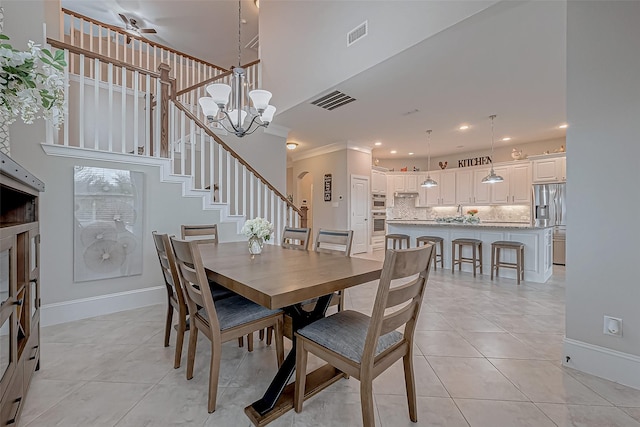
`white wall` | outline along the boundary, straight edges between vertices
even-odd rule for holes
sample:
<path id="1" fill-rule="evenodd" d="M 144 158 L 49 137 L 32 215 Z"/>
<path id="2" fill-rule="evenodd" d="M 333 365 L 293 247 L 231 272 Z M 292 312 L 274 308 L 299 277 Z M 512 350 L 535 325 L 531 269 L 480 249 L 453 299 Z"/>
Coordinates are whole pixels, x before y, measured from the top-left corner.
<path id="1" fill-rule="evenodd" d="M 265 1 L 261 4 L 259 20 L 260 53 L 263 75 L 263 86 L 274 93 L 273 101 L 280 113 L 353 76 L 464 19 L 490 6 L 496 1 L 361 1 L 307 1 L 286 0 L 282 1 Z M 369 34 L 348 48 L 346 34 L 368 19 Z"/>
<path id="2" fill-rule="evenodd" d="M 568 17 L 567 118 L 570 125 L 567 133 L 568 209 L 573 213 L 567 228 L 566 355 L 571 357 L 570 366 L 640 388 L 640 281 L 638 272 L 640 224 L 636 219 L 640 210 L 640 182 L 638 128 L 640 113 L 640 2 L 610 1 L 568 1 Z M 603 315 L 623 318 L 623 336 L 619 338 L 603 334 Z"/>

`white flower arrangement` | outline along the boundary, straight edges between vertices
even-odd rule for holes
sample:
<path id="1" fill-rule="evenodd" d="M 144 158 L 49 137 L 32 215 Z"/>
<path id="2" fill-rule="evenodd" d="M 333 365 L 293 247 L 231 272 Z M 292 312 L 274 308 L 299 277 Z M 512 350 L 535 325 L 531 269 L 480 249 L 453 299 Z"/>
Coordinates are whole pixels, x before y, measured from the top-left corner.
<path id="1" fill-rule="evenodd" d="M 63 51 L 56 51 L 54 55 L 48 49 L 43 49 L 32 41 L 28 43 L 29 50 L 24 52 L 16 50 L 6 41 L 10 40 L 5 34 L 0 34 L 0 118 L 9 124 L 14 122 L 19 115 L 25 124 L 31 124 L 37 117 L 43 117 L 48 120 L 57 128 L 62 123 L 64 115 L 64 84 L 63 71 L 66 64 Z M 37 115 L 42 108 L 42 116 Z"/>
<path id="2" fill-rule="evenodd" d="M 268 241 L 270 237 L 274 230 L 273 224 L 265 219 L 258 217 L 246 221 L 241 231 L 244 235 L 250 238 L 253 237 L 257 237 Z"/>

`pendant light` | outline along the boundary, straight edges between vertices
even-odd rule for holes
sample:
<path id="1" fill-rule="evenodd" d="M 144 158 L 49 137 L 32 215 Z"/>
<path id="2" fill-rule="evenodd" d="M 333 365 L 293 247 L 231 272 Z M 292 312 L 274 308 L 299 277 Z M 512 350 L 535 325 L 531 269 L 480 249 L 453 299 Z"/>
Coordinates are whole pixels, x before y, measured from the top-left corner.
<path id="1" fill-rule="evenodd" d="M 498 116 L 494 115 L 490 115 L 491 123 L 491 167 L 489 175 L 483 178 L 481 182 L 487 184 L 499 183 L 504 181 L 504 178 L 500 176 L 495 174 L 493 165 L 494 143 L 494 119 Z"/>
<path id="2" fill-rule="evenodd" d="M 267 128 L 274 116 L 276 108 L 269 104 L 272 95 L 269 91 L 257 89 L 248 92 L 248 100 L 246 90 L 247 85 L 246 78 L 246 70 L 240 66 L 241 62 L 241 0 L 238 0 L 238 66 L 232 69 L 231 85 L 219 83 L 209 85 L 205 88 L 209 95 L 199 99 L 199 104 L 209 124 L 218 124 L 228 132 L 240 137 L 251 134 L 261 127 Z M 244 121 L 248 122 L 247 126 Z"/>
<path id="3" fill-rule="evenodd" d="M 421 188 L 422 187 L 430 188 L 438 186 L 438 183 L 430 177 L 429 170 L 430 172 L 430 135 L 432 131 L 433 130 L 426 130 L 427 134 L 428 156 L 428 172 L 426 180 L 421 184 Z"/>

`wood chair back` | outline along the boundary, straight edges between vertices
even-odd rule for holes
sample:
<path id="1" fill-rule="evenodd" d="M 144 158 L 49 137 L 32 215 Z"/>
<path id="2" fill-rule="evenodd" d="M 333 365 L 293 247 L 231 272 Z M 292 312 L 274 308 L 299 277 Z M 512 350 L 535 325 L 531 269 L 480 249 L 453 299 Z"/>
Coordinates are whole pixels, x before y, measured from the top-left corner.
<path id="1" fill-rule="evenodd" d="M 173 252 L 168 234 L 159 234 L 154 230 L 152 234 L 167 290 L 169 299 L 174 301 L 185 308 L 186 308 L 186 304 L 182 287 Z"/>
<path id="2" fill-rule="evenodd" d="M 316 252 L 340 254 L 349 257 L 351 249 L 353 234 L 353 230 L 335 230 L 319 229 L 315 240 L 314 247 Z"/>
<path id="3" fill-rule="evenodd" d="M 210 225 L 181 225 L 181 240 L 207 240 L 207 243 L 217 243 L 219 242 L 217 226 L 218 225 L 214 224 Z"/>
<path id="4" fill-rule="evenodd" d="M 411 349 L 417 320 L 424 296 L 434 250 L 434 244 L 429 244 L 422 247 L 402 250 L 387 250 L 368 331 L 362 358 L 362 366 L 373 366 L 375 357 L 375 350 L 380 336 L 388 333 L 404 325 L 404 340 Z M 408 282 L 392 287 L 392 281 L 405 279 L 418 275 Z M 386 314 L 387 309 L 397 307 L 405 303 L 405 306 Z"/>
<path id="5" fill-rule="evenodd" d="M 179 274 L 185 291 L 186 300 L 189 311 L 189 315 L 193 318 L 202 316 L 198 313 L 198 307 L 204 307 L 207 318 L 204 319 L 209 326 L 210 332 L 203 331 L 207 336 L 211 335 L 211 332 L 219 330 L 219 324 L 206 273 L 203 265 L 199 247 L 200 244 L 208 243 L 208 241 L 200 241 L 196 240 L 192 241 L 181 240 L 171 237 L 171 243 L 174 251 Z"/>
<path id="6" fill-rule="evenodd" d="M 308 250 L 309 243 L 311 230 L 310 228 L 299 228 L 285 227 L 283 233 L 281 247 L 289 249 Z"/>

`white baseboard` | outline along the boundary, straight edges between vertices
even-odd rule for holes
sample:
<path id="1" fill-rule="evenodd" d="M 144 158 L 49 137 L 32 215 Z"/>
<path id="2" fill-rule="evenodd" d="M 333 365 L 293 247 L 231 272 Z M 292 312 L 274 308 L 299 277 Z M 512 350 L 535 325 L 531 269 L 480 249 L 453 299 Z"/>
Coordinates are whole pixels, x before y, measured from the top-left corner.
<path id="1" fill-rule="evenodd" d="M 567 338 L 564 338 L 564 356 L 563 365 L 569 367 L 627 386 L 640 389 L 640 357 L 630 354 L 591 344 Z M 568 362 L 565 357 L 571 357 Z"/>
<path id="2" fill-rule="evenodd" d="M 48 326 L 123 311 L 157 304 L 166 303 L 167 299 L 165 285 L 146 288 L 80 299 L 62 302 L 43 305 L 41 309 L 41 326 Z"/>

